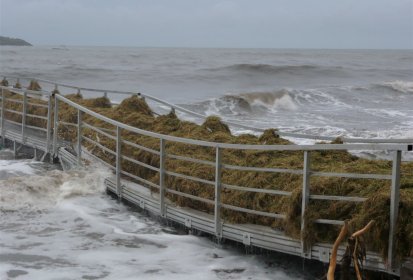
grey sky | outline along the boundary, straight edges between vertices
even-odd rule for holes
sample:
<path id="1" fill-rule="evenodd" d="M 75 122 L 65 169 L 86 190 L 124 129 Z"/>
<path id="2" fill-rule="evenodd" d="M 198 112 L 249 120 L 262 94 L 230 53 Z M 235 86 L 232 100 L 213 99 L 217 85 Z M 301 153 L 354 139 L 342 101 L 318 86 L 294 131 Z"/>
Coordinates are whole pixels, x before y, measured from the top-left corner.
<path id="1" fill-rule="evenodd" d="M 0 33 L 5 36 L 20 37 L 38 45 L 101 45 L 182 47 L 252 47 L 287 48 L 413 48 L 413 0 L 235 0 L 231 1 L 219 0 L 0 0 L 1 17 L 0 22 Z"/>

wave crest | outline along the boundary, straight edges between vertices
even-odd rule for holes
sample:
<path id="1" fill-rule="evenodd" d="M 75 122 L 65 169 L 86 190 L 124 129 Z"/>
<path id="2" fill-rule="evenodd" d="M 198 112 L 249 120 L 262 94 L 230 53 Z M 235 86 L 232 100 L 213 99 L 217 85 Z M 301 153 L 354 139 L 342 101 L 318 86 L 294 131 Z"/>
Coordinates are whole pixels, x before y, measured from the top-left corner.
<path id="1" fill-rule="evenodd" d="M 386 82 L 385 83 L 378 85 L 384 87 L 385 87 L 397 92 L 406 93 L 413 93 L 413 82 L 411 81 L 405 81 L 398 80 L 394 81 Z"/>
<path id="2" fill-rule="evenodd" d="M 74 196 L 78 196 L 99 193 L 104 191 L 104 185 L 102 179 L 104 177 L 101 170 L 76 170 L 66 172 L 58 170 L 48 171 L 41 175 L 28 175 L 24 176 L 10 177 L 0 181 L 2 195 L 0 197 L 0 211 L 15 211 L 26 208 L 40 210 L 49 208 L 64 200 Z"/>
<path id="3" fill-rule="evenodd" d="M 298 106 L 291 94 L 288 90 L 284 89 L 279 91 L 257 92 L 234 94 L 228 94 L 224 96 L 195 104 L 196 109 L 201 109 L 208 115 L 242 115 L 270 111 L 287 110 L 292 111 L 296 110 Z"/>

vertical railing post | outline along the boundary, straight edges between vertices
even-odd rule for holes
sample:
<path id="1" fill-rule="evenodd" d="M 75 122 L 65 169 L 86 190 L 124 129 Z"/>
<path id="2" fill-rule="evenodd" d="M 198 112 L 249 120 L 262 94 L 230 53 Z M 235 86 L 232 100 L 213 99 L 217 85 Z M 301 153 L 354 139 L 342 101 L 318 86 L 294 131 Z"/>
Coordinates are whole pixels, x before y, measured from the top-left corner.
<path id="1" fill-rule="evenodd" d="M 27 104 L 27 94 L 28 93 L 24 92 L 23 99 L 23 104 L 22 121 L 22 131 L 21 129 L 22 137 L 22 143 L 25 143 L 26 124 Z"/>
<path id="2" fill-rule="evenodd" d="M 50 145 L 51 129 L 51 120 L 52 102 L 52 97 L 50 94 L 48 99 L 47 124 L 47 130 L 46 149 L 46 153 L 50 153 Z"/>
<path id="3" fill-rule="evenodd" d="M 81 165 L 81 152 L 82 134 L 82 111 L 78 109 L 77 114 L 78 118 L 77 129 L 77 155 L 78 165 Z"/>
<path id="4" fill-rule="evenodd" d="M 217 239 L 220 240 L 222 236 L 222 234 L 221 211 L 221 150 L 219 146 L 217 146 L 216 149 L 215 171 L 215 189 L 214 210 L 215 234 L 216 234 Z"/>
<path id="5" fill-rule="evenodd" d="M 390 199 L 390 227 L 389 232 L 388 255 L 388 267 L 391 271 L 395 266 L 394 260 L 395 246 L 395 234 L 398 216 L 399 205 L 400 197 L 400 175 L 401 155 L 401 151 L 394 151 L 393 157 L 392 172 L 391 194 Z"/>
<path id="6" fill-rule="evenodd" d="M 311 254 L 308 256 L 307 250 L 304 238 L 304 232 L 306 224 L 305 216 L 307 207 L 309 202 L 310 190 L 310 155 L 309 151 L 304 151 L 303 172 L 302 198 L 301 215 L 301 238 L 302 256 L 306 258 L 311 258 Z"/>
<path id="7" fill-rule="evenodd" d="M 121 198 L 122 196 L 122 192 L 121 177 L 121 146 L 122 142 L 121 135 L 121 129 L 118 125 L 116 128 L 116 186 L 118 198 Z"/>
<path id="8" fill-rule="evenodd" d="M 166 217 L 165 192 L 165 162 L 166 152 L 165 145 L 165 141 L 162 137 L 160 140 L 160 158 L 159 175 L 160 199 L 160 214 L 162 217 Z"/>
<path id="9" fill-rule="evenodd" d="M 2 101 L 1 114 L 1 129 L 2 145 L 4 148 L 5 144 L 5 97 L 4 90 L 2 87 L 1 92 Z"/>
<path id="10" fill-rule="evenodd" d="M 55 101 L 54 108 L 54 116 L 53 135 L 53 154 L 52 158 L 57 156 L 57 146 L 58 128 L 58 99 L 56 95 L 54 97 L 54 103 Z"/>

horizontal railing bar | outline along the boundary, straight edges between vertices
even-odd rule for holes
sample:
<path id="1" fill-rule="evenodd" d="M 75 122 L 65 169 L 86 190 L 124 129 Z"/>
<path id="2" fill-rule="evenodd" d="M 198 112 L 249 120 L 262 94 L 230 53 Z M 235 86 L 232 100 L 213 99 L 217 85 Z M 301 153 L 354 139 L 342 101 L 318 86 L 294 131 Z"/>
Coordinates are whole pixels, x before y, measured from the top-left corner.
<path id="1" fill-rule="evenodd" d="M 123 159 L 136 164 L 146 168 L 150 169 L 154 171 L 159 172 L 159 168 L 155 167 L 145 163 L 139 161 L 131 158 L 127 156 L 121 155 L 121 159 Z"/>
<path id="2" fill-rule="evenodd" d="M 311 176 L 333 177 L 351 178 L 358 179 L 374 179 L 387 180 L 391 180 L 392 176 L 390 175 L 376 174 L 366 174 L 348 173 L 344 173 L 326 172 L 311 172 Z"/>
<path id="3" fill-rule="evenodd" d="M 186 157 L 172 154 L 166 154 L 166 156 L 171 158 L 181 160 L 190 162 L 203 164 L 213 166 L 215 166 L 215 162 L 204 160 L 197 159 L 193 158 Z"/>
<path id="4" fill-rule="evenodd" d="M 35 115 L 31 114 L 26 114 L 27 117 L 36 118 L 46 120 L 48 120 L 48 118 L 44 116 Z"/>
<path id="5" fill-rule="evenodd" d="M 160 155 L 160 152 L 156 150 L 149 148 L 143 146 L 129 141 L 128 140 L 122 139 L 122 143 L 126 144 L 139 149 L 152 153 L 158 155 Z"/>
<path id="6" fill-rule="evenodd" d="M 21 88 L 23 89 L 12 88 L 10 87 L 0 86 L 0 88 L 2 88 L 8 91 L 13 93 L 22 94 L 27 93 L 25 94 L 40 95 L 44 95 L 48 96 L 53 94 L 52 93 L 47 91 L 41 90 L 37 91 Z"/>
<path id="7" fill-rule="evenodd" d="M 324 150 L 393 150 L 408 151 L 411 149 L 411 145 L 393 144 L 327 144 L 305 145 L 253 145 L 241 144 L 219 143 L 205 141 L 178 137 L 175 136 L 159 134 L 154 132 L 144 130 L 118 122 L 86 108 L 60 95 L 55 95 L 56 98 L 66 103 L 79 110 L 111 124 L 138 134 L 176 142 L 211 147 L 217 147 L 229 149 L 260 150 L 264 150 L 273 151 L 277 150 L 282 151 L 301 151 Z"/>
<path id="8" fill-rule="evenodd" d="M 90 142 L 95 145 L 107 152 L 111 153 L 111 154 L 116 156 L 116 152 L 106 147 L 91 139 L 83 135 L 82 134 L 82 139 L 84 139 L 89 142 Z"/>
<path id="9" fill-rule="evenodd" d="M 58 121 L 58 123 L 64 125 L 68 126 L 72 126 L 77 127 L 77 124 L 73 123 L 71 123 L 63 121 Z"/>
<path id="10" fill-rule="evenodd" d="M 48 105 L 38 103 L 34 103 L 28 102 L 27 105 L 32 106 L 44 108 L 48 108 Z"/>
<path id="11" fill-rule="evenodd" d="M 221 204 L 221 207 L 232 210 L 246 213 L 251 214 L 269 217 L 281 219 L 285 219 L 286 215 L 282 214 L 278 214 L 265 212 L 254 210 L 244 208 L 236 206 L 225 204 Z"/>
<path id="12" fill-rule="evenodd" d="M 94 131 L 99 133 L 111 139 L 116 141 L 117 138 L 116 137 L 105 132 L 100 129 L 93 126 L 83 121 L 82 124 L 85 128 L 88 128 L 94 130 Z"/>
<path id="13" fill-rule="evenodd" d="M 245 187 L 237 186 L 233 185 L 225 184 L 222 183 L 222 187 L 226 189 L 236 190 L 250 192 L 263 193 L 277 195 L 287 196 L 291 196 L 292 192 L 277 190 L 261 189 L 257 188 Z"/>
<path id="14" fill-rule="evenodd" d="M 26 123 L 25 127 L 28 128 L 30 128 L 35 130 L 39 130 L 42 131 L 47 132 L 47 129 L 45 128 L 40 127 L 36 126 L 28 125 Z"/>
<path id="15" fill-rule="evenodd" d="M 110 129 L 102 127 L 96 126 L 95 127 L 107 133 L 114 133 L 113 134 L 114 136 L 116 133 L 116 129 Z M 113 135 L 111 134 L 109 134 L 111 135 Z"/>
<path id="16" fill-rule="evenodd" d="M 16 114 L 21 115 L 24 113 L 20 111 L 16 111 L 11 109 L 5 109 L 5 112 L 8 112 Z"/>
<path id="17" fill-rule="evenodd" d="M 135 175 L 123 170 L 122 169 L 121 173 L 136 180 L 141 182 L 142 183 L 149 185 L 152 187 L 159 189 L 159 186 L 154 183 L 151 182 L 147 180 Z"/>
<path id="18" fill-rule="evenodd" d="M 85 153 L 95 159 L 99 162 L 103 164 L 113 170 L 116 170 L 116 167 L 113 166 L 109 163 L 105 161 L 93 154 L 87 150 L 86 149 L 82 149 L 82 153 Z"/>
<path id="19" fill-rule="evenodd" d="M 165 189 L 167 193 L 170 193 L 181 196 L 195 200 L 210 204 L 214 204 L 214 201 L 209 199 L 199 197 L 182 192 L 174 190 L 167 188 Z"/>
<path id="20" fill-rule="evenodd" d="M 338 220 L 322 219 L 317 219 L 312 222 L 322 224 L 339 225 L 344 225 L 344 221 Z"/>
<path id="21" fill-rule="evenodd" d="M 358 202 L 363 202 L 367 200 L 367 198 L 357 197 L 336 196 L 323 195 L 310 195 L 309 198 L 315 200 L 322 200 L 337 201 L 341 201 Z"/>
<path id="22" fill-rule="evenodd" d="M 18 126 L 22 126 L 22 123 L 17 122 L 10 120 L 9 121 L 6 117 L 4 120 L 4 121 Z"/>
<path id="23" fill-rule="evenodd" d="M 196 177 L 185 175 L 182 174 L 169 171 L 165 171 L 165 174 L 172 176 L 177 177 L 194 181 L 211 185 L 215 185 L 215 182 L 203 179 L 198 178 Z"/>
<path id="24" fill-rule="evenodd" d="M 270 168 L 254 167 L 236 166 L 237 165 L 222 164 L 222 167 L 228 169 L 233 170 L 246 171 L 265 172 L 283 173 L 287 173 L 300 175 L 304 174 L 302 170 L 296 170 L 277 168 Z"/>
<path id="25" fill-rule="evenodd" d="M 22 104 L 24 103 L 23 100 L 21 100 L 10 98 L 5 98 L 7 99 L 4 101 L 9 102 L 15 103 Z"/>

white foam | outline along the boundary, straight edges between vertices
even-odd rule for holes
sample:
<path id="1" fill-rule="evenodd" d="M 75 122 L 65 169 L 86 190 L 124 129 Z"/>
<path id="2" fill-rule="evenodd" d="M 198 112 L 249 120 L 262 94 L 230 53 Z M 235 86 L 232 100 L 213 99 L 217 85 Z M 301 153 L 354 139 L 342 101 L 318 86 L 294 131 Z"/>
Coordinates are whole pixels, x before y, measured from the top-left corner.
<path id="1" fill-rule="evenodd" d="M 21 161 L 15 160 L 0 160 L 0 171 L 4 173 L 9 173 L 9 176 L 14 174 L 14 175 L 18 176 L 23 175 L 31 175 L 36 173 L 36 169 L 35 169 L 29 164 L 28 163 L 36 164 L 36 162 L 32 162 L 31 160 L 25 160 Z"/>
<path id="2" fill-rule="evenodd" d="M 21 261 L 13 261 L 13 257 L 3 261 L 0 278 L 7 278 L 6 273 L 12 269 L 26 271 L 27 275 L 21 275 L 19 279 L 81 279 L 87 276 L 90 278 L 99 276 L 105 279 L 251 279 L 299 279 L 300 275 L 292 269 L 284 269 L 276 266 L 268 267 L 263 257 L 247 255 L 230 248 L 222 249 L 207 239 L 191 235 L 179 235 L 167 233 L 163 230 L 173 231 L 140 214 L 132 212 L 123 205 L 103 194 L 90 196 L 79 196 L 64 200 L 49 211 L 45 212 L 22 211 L 18 212 L 8 212 L 0 216 L 2 242 L 0 244 L 0 257 L 10 254 Z M 29 263 L 26 259 L 31 256 L 35 256 Z"/>
<path id="3" fill-rule="evenodd" d="M 25 176 L 2 176 L 1 185 L 0 210 L 7 211 L 15 211 L 23 208 L 44 209 L 52 207 L 63 200 L 74 196 L 85 195 L 103 192 L 104 188 L 102 182 L 104 175 L 102 174 L 108 171 L 101 169 L 96 169 L 66 172 L 58 170 L 46 171 L 41 175 L 36 175 L 34 170 L 30 168 L 29 163 L 23 161 L 21 162 L 13 162 L 11 172 L 16 169 L 20 171 L 26 171 Z"/>
<path id="4" fill-rule="evenodd" d="M 272 103 L 267 103 L 260 99 L 254 99 L 252 103 L 253 106 L 261 106 L 265 107 L 271 111 L 285 110 L 294 111 L 298 109 L 297 105 L 293 99 L 289 94 L 285 94 L 278 98 L 275 98 Z"/>
<path id="5" fill-rule="evenodd" d="M 413 81 L 408 81 L 394 80 L 396 81 L 392 81 L 384 83 L 383 84 L 383 85 L 391 88 L 394 90 L 404 93 L 413 93 Z"/>

